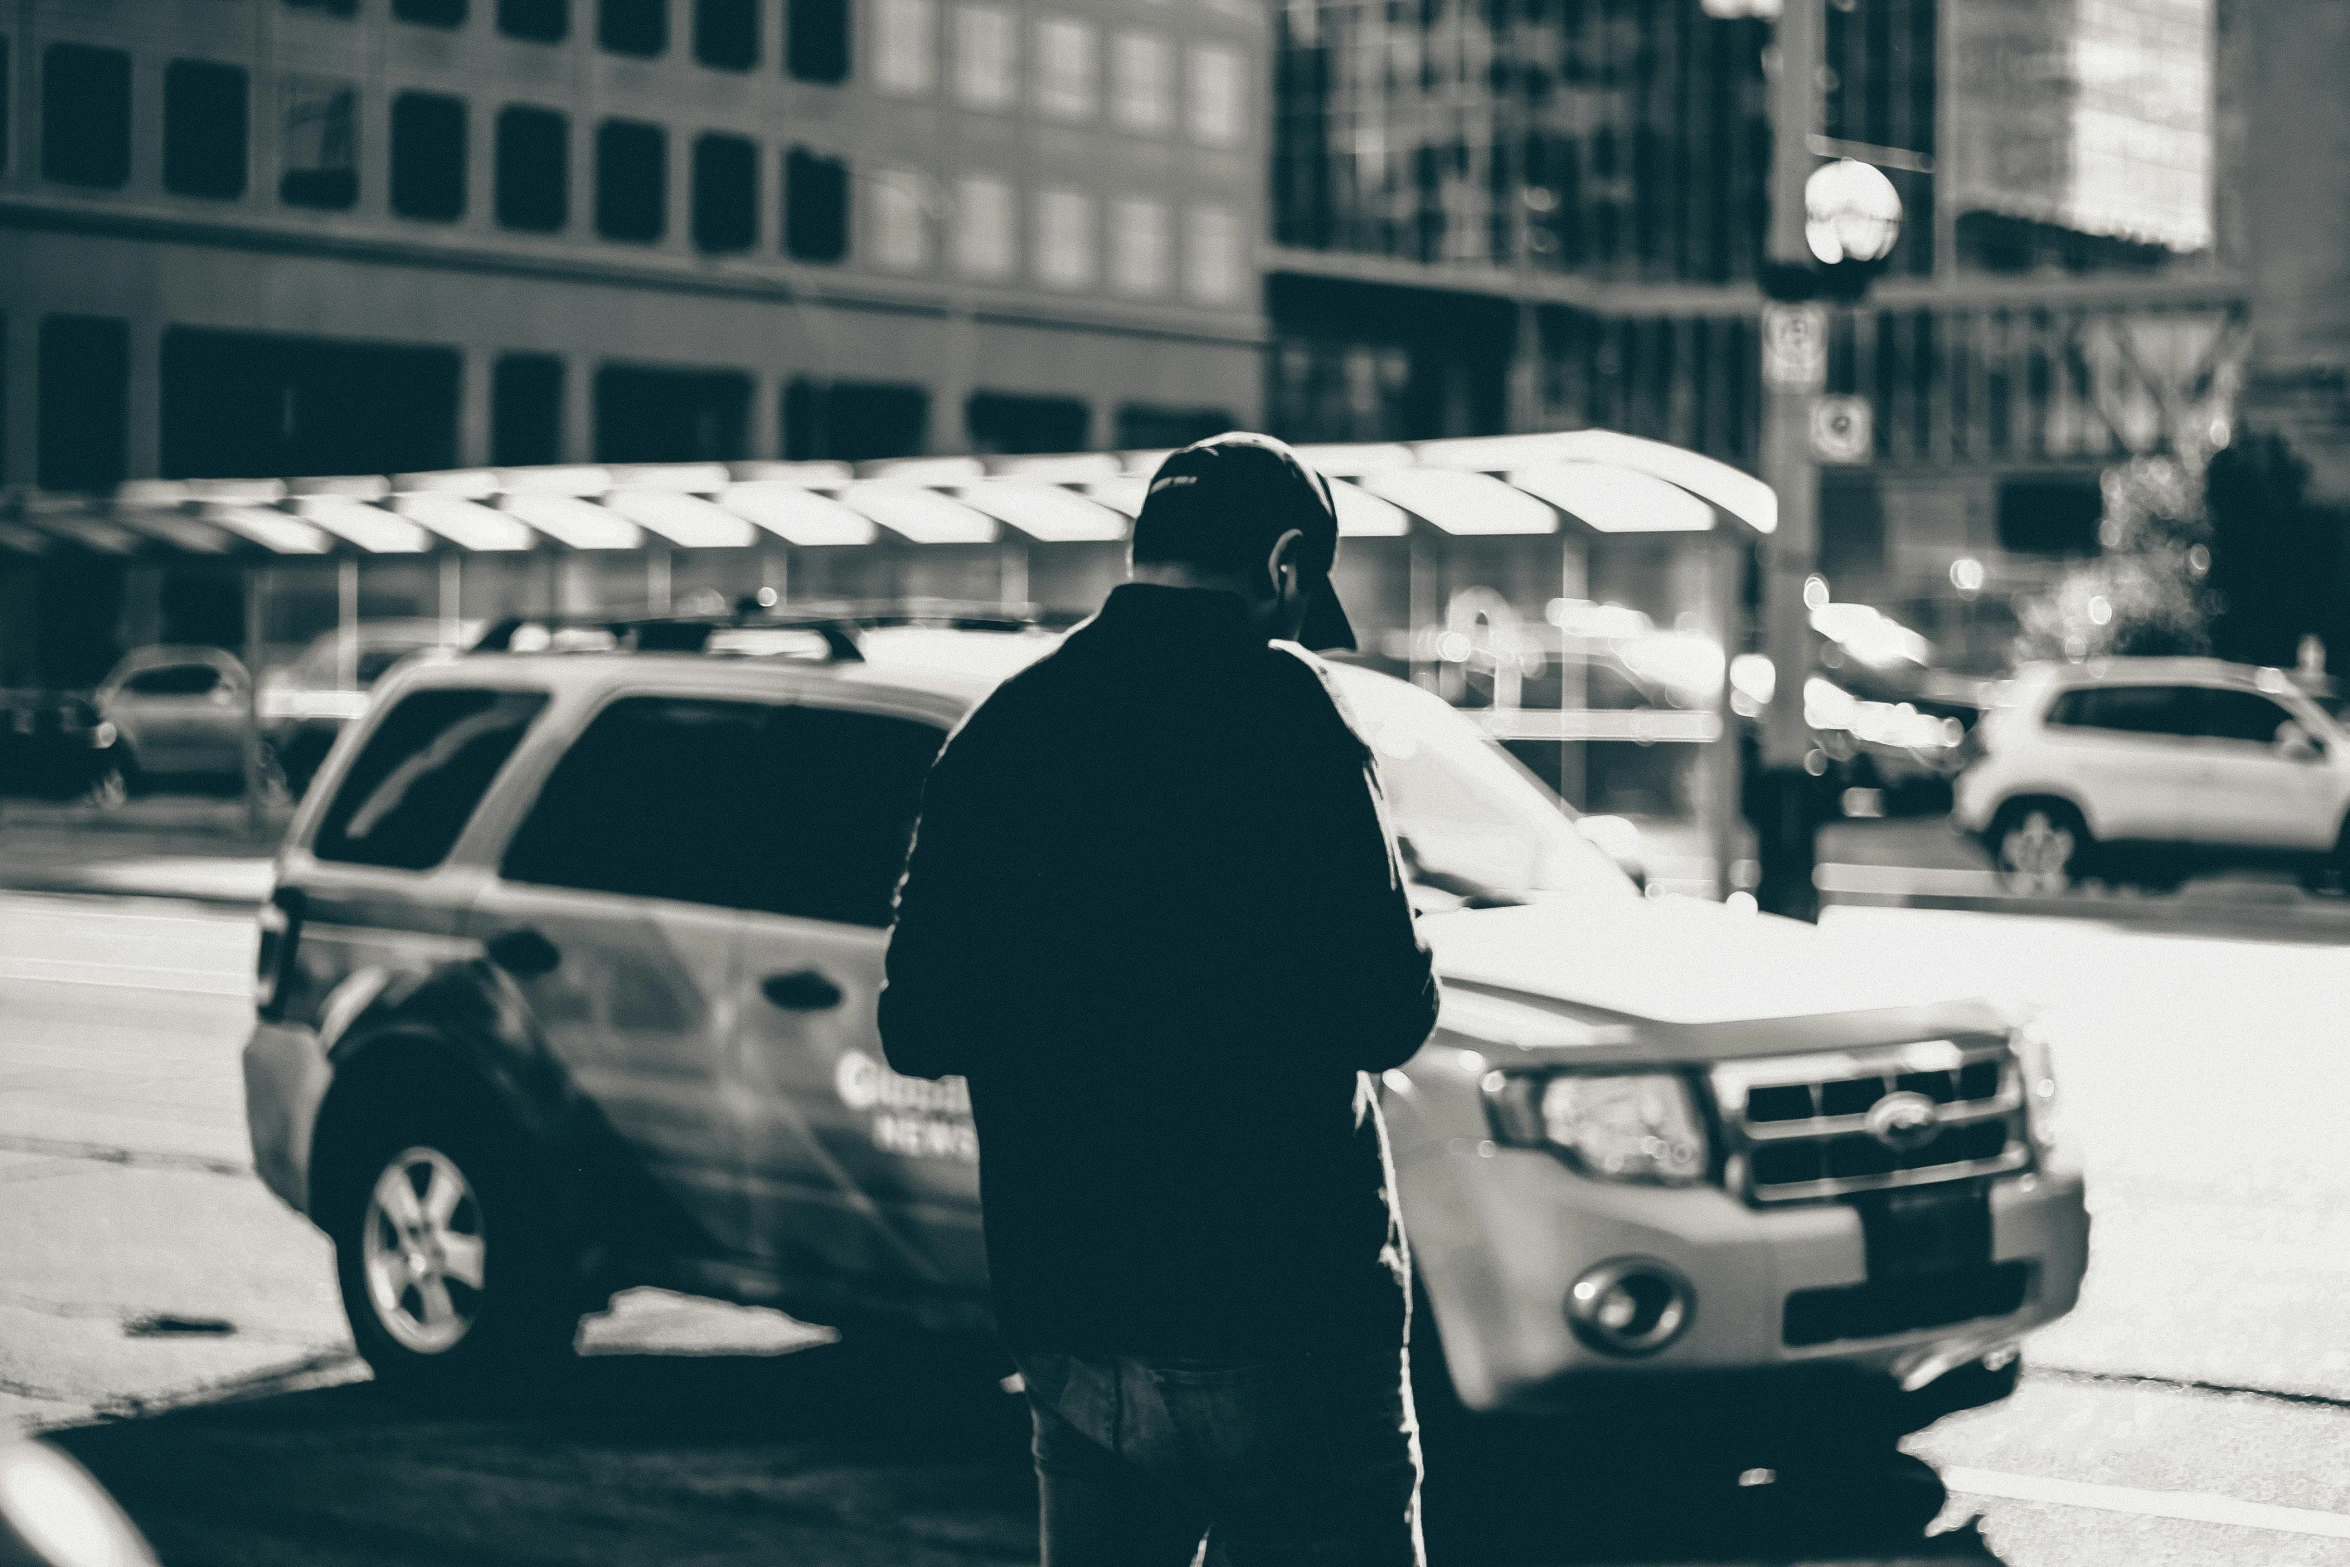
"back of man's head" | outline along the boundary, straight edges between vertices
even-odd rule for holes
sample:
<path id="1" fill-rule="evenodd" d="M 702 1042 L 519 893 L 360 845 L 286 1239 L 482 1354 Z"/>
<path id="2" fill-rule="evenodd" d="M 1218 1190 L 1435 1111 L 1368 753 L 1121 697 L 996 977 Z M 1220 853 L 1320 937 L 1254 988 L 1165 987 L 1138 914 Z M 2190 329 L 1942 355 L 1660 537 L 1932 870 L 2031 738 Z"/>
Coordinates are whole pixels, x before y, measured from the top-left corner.
<path id="1" fill-rule="evenodd" d="M 1335 500 L 1327 480 L 1280 440 L 1253 432 L 1228 432 L 1171 452 L 1152 476 L 1132 537 L 1131 556 L 1135 567 L 1174 566 L 1209 577 L 1230 579 L 1252 593 L 1264 578 L 1270 553 L 1286 533 L 1299 533 L 1296 564 L 1319 581 L 1299 640 L 1311 648 L 1354 647 L 1353 632 L 1327 581 L 1339 545 Z"/>

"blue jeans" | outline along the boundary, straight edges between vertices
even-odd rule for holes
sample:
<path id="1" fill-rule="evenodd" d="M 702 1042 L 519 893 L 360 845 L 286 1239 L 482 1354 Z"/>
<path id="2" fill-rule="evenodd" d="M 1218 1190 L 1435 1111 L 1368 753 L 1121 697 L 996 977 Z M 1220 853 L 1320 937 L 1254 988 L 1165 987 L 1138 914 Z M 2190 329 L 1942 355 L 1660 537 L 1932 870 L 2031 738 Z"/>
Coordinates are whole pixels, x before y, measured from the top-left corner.
<path id="1" fill-rule="evenodd" d="M 1400 1347 L 1371 1352 L 1328 1352 L 1246 1361 L 1017 1354 L 1034 1420 L 1034 1453 L 1040 1488 L 1044 1567 L 1189 1567 L 1206 1538 L 1209 1567 L 1340 1564 L 1350 1567 L 1423 1567 L 1419 1514 L 1420 1452 L 1404 1354 Z"/>

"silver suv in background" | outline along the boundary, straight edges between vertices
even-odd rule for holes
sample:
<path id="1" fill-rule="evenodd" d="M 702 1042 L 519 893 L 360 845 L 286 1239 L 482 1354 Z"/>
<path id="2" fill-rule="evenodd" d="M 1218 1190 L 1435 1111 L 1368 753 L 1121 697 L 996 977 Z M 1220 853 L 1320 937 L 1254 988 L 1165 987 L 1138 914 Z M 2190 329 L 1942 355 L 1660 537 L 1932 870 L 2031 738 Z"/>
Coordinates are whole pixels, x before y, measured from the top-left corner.
<path id="1" fill-rule="evenodd" d="M 2077 665 L 2039 664 L 2024 667 L 1969 737 L 1972 759 L 1954 785 L 1953 827 L 1979 841 L 2014 890 L 2058 893 L 2090 877 L 2167 889 L 2198 870 L 2266 864 L 2294 867 L 2312 890 L 2340 878 L 2350 859 L 2350 738 L 2327 707 L 2276 670 L 2196 658 L 2110 658 Z"/>

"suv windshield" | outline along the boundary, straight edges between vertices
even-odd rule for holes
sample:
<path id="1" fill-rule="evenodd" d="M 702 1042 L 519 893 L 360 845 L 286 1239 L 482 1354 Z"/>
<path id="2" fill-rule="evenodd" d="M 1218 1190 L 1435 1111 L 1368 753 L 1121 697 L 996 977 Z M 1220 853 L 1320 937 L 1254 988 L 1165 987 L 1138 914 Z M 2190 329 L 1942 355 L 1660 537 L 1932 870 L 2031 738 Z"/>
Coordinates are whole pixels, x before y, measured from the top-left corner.
<path id="1" fill-rule="evenodd" d="M 1638 898 L 1632 882 L 1604 853 L 1582 836 L 1559 800 L 1501 746 L 1437 696 L 1398 681 L 1340 667 L 1332 670 L 1340 693 L 1375 750 L 1391 823 L 1415 882 L 1474 900 L 1483 897 L 1527 899 L 1542 894 Z"/>

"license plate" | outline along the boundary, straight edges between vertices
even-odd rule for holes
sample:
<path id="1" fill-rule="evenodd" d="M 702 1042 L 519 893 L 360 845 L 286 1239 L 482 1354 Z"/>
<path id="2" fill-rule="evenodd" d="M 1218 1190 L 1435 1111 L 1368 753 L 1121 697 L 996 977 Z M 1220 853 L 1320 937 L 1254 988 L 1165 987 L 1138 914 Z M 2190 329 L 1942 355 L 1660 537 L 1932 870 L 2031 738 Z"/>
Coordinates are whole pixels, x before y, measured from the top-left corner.
<path id="1" fill-rule="evenodd" d="M 1872 1282 L 1985 1268 L 1992 1260 L 1989 1188 L 1981 1183 L 1958 1183 L 1947 1186 L 1869 1193 L 1854 1199 L 1862 1217 L 1868 1277 Z"/>

